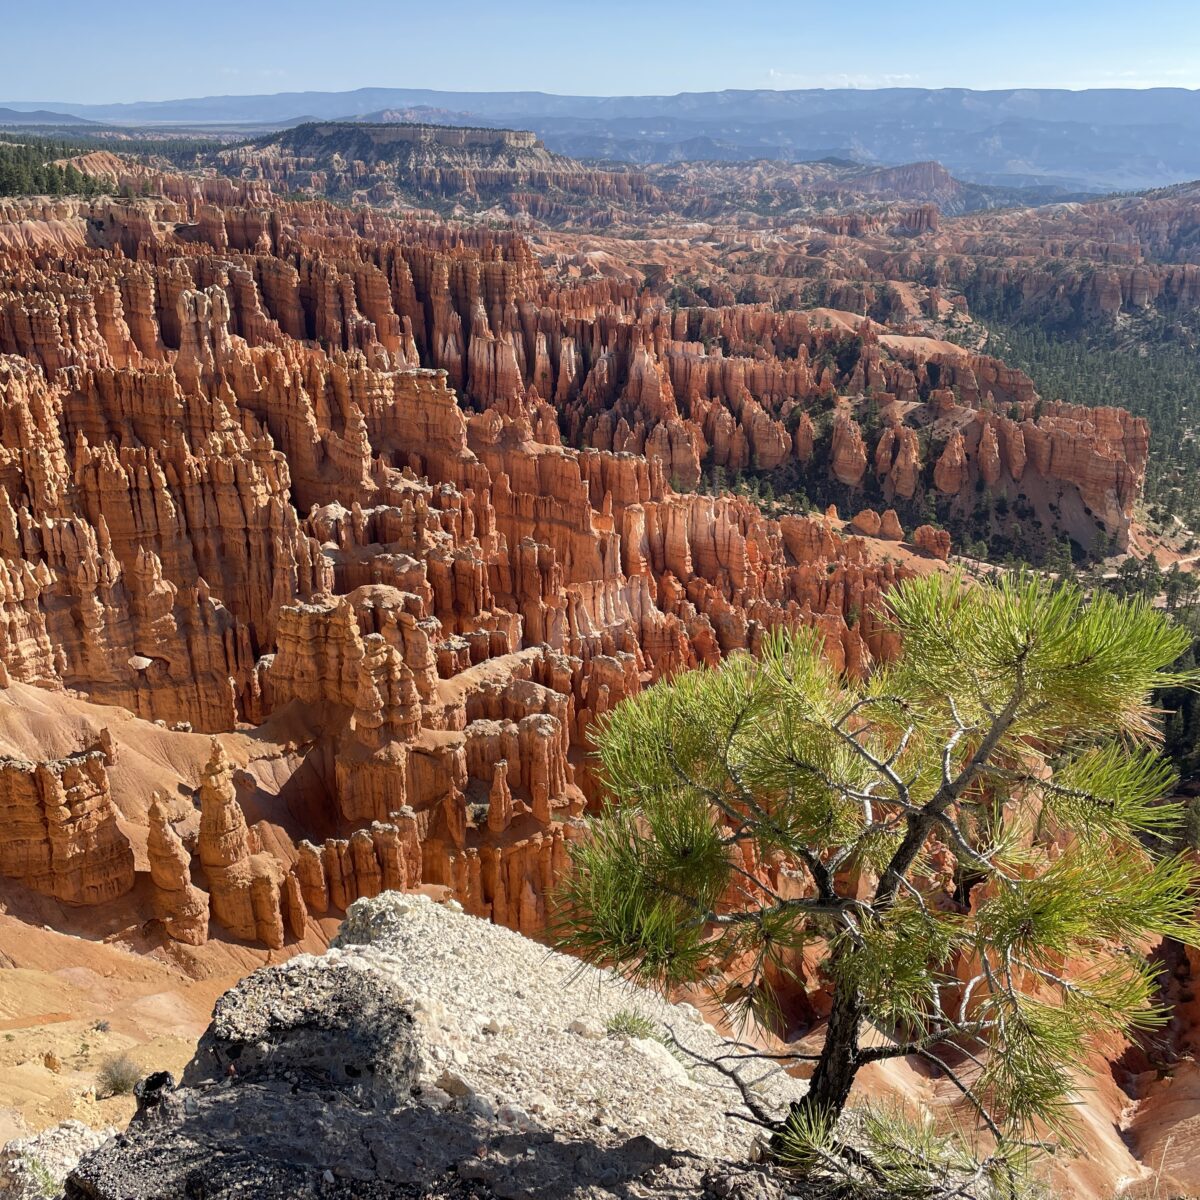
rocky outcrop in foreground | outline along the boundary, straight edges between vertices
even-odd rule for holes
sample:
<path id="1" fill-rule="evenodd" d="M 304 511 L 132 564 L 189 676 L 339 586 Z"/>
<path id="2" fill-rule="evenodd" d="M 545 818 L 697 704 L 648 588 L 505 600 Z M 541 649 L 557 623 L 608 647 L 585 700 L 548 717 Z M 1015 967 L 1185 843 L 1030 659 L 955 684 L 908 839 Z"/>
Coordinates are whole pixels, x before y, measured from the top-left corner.
<path id="1" fill-rule="evenodd" d="M 689 1006 L 673 1006 L 512 933 L 421 897 L 390 893 L 354 904 L 332 949 L 322 957 L 303 956 L 250 975 L 218 1001 L 212 1022 L 178 1086 L 163 1072 L 139 1084 L 139 1109 L 128 1130 L 82 1160 L 67 1180 L 66 1200 L 163 1200 L 229 1197 L 581 1197 L 719 1196 L 782 1200 L 786 1192 L 763 1168 L 730 1165 L 721 1156 L 744 1158 L 752 1128 L 726 1115 L 738 1099 L 724 1078 L 664 1044 L 669 1029 L 691 1050 L 712 1056 L 722 1041 Z M 765 1103 L 785 1104 L 803 1085 L 778 1074 L 758 1085 Z M 654 1037 L 609 1035 L 616 1017 L 640 1016 Z"/>
<path id="2" fill-rule="evenodd" d="M 65 1177 L 76 1165 L 82 1156 L 102 1146 L 116 1131 L 111 1128 L 102 1131 L 90 1128 L 78 1120 L 68 1120 L 34 1135 L 9 1141 L 0 1151 L 0 1194 L 7 1200 L 49 1200 L 60 1195 Z"/>

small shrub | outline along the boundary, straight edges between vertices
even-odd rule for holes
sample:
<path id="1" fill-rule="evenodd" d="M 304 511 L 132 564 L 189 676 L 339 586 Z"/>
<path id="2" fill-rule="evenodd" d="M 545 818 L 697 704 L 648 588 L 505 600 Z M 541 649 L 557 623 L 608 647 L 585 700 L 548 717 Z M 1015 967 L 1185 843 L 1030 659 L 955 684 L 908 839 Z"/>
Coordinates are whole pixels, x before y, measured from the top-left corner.
<path id="1" fill-rule="evenodd" d="M 94 1032 L 101 1033 L 106 1033 L 110 1031 L 111 1026 L 109 1021 L 101 1019 L 93 1023 L 92 1028 Z"/>
<path id="2" fill-rule="evenodd" d="M 836 1125 L 815 1114 L 795 1113 L 777 1137 L 777 1154 L 782 1164 L 802 1177 L 812 1200 L 978 1200 L 1050 1200 L 1030 1172 L 1028 1153 L 1019 1147 L 1000 1149 L 981 1156 L 972 1137 L 954 1128 L 939 1130 L 930 1119 L 914 1119 L 894 1105 L 868 1106 L 847 1111 Z"/>
<path id="3" fill-rule="evenodd" d="M 650 1019 L 630 1009 L 622 1009 L 612 1015 L 605 1024 L 609 1036 L 633 1038 L 652 1038 L 661 1040 L 661 1036 Z"/>
<path id="4" fill-rule="evenodd" d="M 131 1094 L 144 1073 L 139 1065 L 127 1054 L 121 1054 L 110 1058 L 102 1065 L 97 1075 L 97 1086 L 101 1097 L 107 1097 Z"/>
<path id="5" fill-rule="evenodd" d="M 29 1158 L 25 1164 L 33 1186 L 36 1190 L 37 1194 L 47 1200 L 51 1200 L 61 1194 L 61 1188 L 59 1182 L 48 1168 L 39 1160 L 35 1158 Z"/>

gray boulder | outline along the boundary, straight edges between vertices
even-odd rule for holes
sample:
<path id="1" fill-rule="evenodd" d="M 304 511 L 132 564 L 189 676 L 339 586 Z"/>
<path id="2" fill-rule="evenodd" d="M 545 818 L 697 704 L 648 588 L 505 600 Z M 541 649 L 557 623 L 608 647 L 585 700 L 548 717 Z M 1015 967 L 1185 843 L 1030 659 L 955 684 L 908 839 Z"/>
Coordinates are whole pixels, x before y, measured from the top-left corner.
<path id="1" fill-rule="evenodd" d="M 535 1200 L 703 1196 L 774 1200 L 784 1193 L 758 1168 L 729 1167 L 715 1172 L 711 1162 L 664 1149 L 647 1138 L 565 1137 L 548 1128 L 515 1130 L 476 1112 L 447 1110 L 423 1103 L 417 1083 L 421 1048 L 410 1000 L 392 977 L 361 959 L 307 957 L 254 972 L 220 1000 L 209 1028 L 177 1087 L 168 1073 L 154 1074 L 138 1085 L 138 1110 L 128 1129 L 83 1159 L 65 1181 L 66 1200 L 362 1200 L 449 1200 L 466 1197 Z"/>
<path id="2" fill-rule="evenodd" d="M 709 1197 L 727 1200 L 783 1200 L 781 1182 L 765 1169 L 661 1145 L 675 1135 L 639 1136 L 641 1128 L 676 1131 L 695 1140 L 700 1129 L 720 1134 L 727 1093 L 708 1093 L 655 1041 L 661 1064 L 620 1038 L 582 1039 L 568 1030 L 580 1010 L 600 1025 L 613 1004 L 635 1002 L 627 989 L 604 1001 L 595 987 L 569 989 L 568 982 L 580 966 L 499 928 L 418 897 L 387 895 L 353 904 L 334 947 L 323 957 L 302 956 L 252 973 L 218 1001 L 212 1021 L 178 1084 L 164 1071 L 139 1083 L 137 1112 L 128 1128 L 83 1158 L 65 1180 L 66 1200 L 597 1200 Z"/>

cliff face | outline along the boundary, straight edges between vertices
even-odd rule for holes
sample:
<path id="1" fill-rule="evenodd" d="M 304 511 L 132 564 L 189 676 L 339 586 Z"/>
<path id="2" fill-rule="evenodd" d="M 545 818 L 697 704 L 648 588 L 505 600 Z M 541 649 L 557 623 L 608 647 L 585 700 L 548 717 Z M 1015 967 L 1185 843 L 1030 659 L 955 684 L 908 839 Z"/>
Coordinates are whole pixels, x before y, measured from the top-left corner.
<path id="1" fill-rule="evenodd" d="M 926 249 L 936 257 L 936 273 L 942 284 L 965 288 L 1012 318 L 1034 320 L 1052 326 L 1112 327 L 1119 318 L 1155 314 L 1195 331 L 1195 311 L 1200 301 L 1200 258 L 1196 240 L 1200 227 L 1200 192 L 1193 183 L 1142 194 L 982 217 L 970 215 L 947 225 Z M 925 258 L 923 266 L 933 267 L 933 258 Z"/>
<path id="2" fill-rule="evenodd" d="M 0 759 L 0 820 L 6 833 L 0 845 L 0 874 L 16 880 L 35 891 L 73 905 L 96 905 L 121 897 L 134 886 L 134 855 L 131 845 L 117 823 L 118 814 L 109 786 L 108 768 L 112 765 L 112 748 L 98 746 L 60 759 L 36 762 L 6 757 Z"/>
<path id="3" fill-rule="evenodd" d="M 927 526 L 896 556 L 823 517 L 768 516 L 744 498 L 693 493 L 704 469 L 820 470 L 853 487 L 873 472 L 887 496 L 973 495 L 977 482 L 1057 504 L 1075 495 L 1078 519 L 1122 536 L 1145 464 L 1145 427 L 1117 410 L 1040 409 L 1028 379 L 996 361 L 852 317 L 732 303 L 677 309 L 621 278 L 543 269 L 524 238 L 273 199 L 259 183 L 158 176 L 154 200 L 9 204 L 0 223 L 0 603 L 0 661 L 5 685 L 67 691 L 179 729 L 227 735 L 216 747 L 189 748 L 188 802 L 112 789 L 91 757 L 0 768 L 22 841 L 3 860 L 3 873 L 72 903 L 113 903 L 148 865 L 154 914 L 168 939 L 193 947 L 214 936 L 275 948 L 301 941 L 324 917 L 387 888 L 442 887 L 473 913 L 525 932 L 539 931 L 581 813 L 599 798 L 586 754 L 593 720 L 650 681 L 748 649 L 779 625 L 814 626 L 836 666 L 860 674 L 895 648 L 878 615 L 885 591 L 912 568 L 949 554 L 946 534 Z M 286 746 L 267 786 L 225 755 L 237 724 L 262 725 L 261 742 Z M 880 436 L 864 436 L 864 394 L 884 418 Z M 904 531 L 886 511 L 875 532 L 892 547 Z M 947 436 L 936 462 L 921 430 L 931 424 Z M 422 150 L 422 134 L 387 135 Z"/>
<path id="4" fill-rule="evenodd" d="M 454 200 L 472 209 L 498 202 L 515 211 L 535 209 L 535 215 L 565 215 L 581 205 L 586 212 L 611 203 L 640 203 L 657 199 L 660 192 L 639 172 L 595 169 L 550 151 L 529 131 L 469 128 L 416 124 L 325 123 L 304 124 L 250 146 L 222 151 L 217 157 L 218 168 L 230 174 L 272 182 L 283 190 L 344 198 L 358 197 L 382 208 L 402 203 L 432 206 Z"/>

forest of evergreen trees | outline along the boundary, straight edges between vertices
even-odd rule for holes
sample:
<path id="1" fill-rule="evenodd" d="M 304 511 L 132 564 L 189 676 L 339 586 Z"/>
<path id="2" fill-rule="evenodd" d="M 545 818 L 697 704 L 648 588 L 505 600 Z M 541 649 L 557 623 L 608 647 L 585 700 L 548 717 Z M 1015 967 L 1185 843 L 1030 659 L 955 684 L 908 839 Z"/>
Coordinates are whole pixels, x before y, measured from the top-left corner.
<path id="1" fill-rule="evenodd" d="M 21 137 L 19 141 L 15 135 L 0 135 L 0 196 L 35 195 L 96 195 L 107 189 L 102 181 L 86 176 L 72 166 L 58 167 L 53 160 L 80 154 L 78 145 L 46 139 Z"/>
<path id="2" fill-rule="evenodd" d="M 107 150 L 124 155 L 134 155 L 179 168 L 193 167 L 207 154 L 219 148 L 219 143 L 204 139 L 182 138 L 152 138 L 124 139 L 118 142 L 94 137 L 51 138 L 10 133 L 0 133 L 0 196 L 37 195 L 97 195 L 113 189 L 111 183 L 86 176 L 71 165 L 57 166 L 55 161 L 98 150 Z"/>
<path id="3" fill-rule="evenodd" d="M 1200 356 L 1194 348 L 1166 340 L 1150 345 L 1123 346 L 1104 343 L 1098 338 L 1060 336 L 1036 327 L 1009 325 L 984 316 L 991 333 L 983 350 L 1028 373 L 1043 398 L 1093 406 L 1117 405 L 1149 420 L 1152 440 L 1144 495 L 1152 515 L 1161 521 L 1176 515 L 1192 530 L 1200 526 L 1200 489 L 1195 485 L 1200 469 L 1200 444 L 1195 436 L 1200 419 Z"/>

